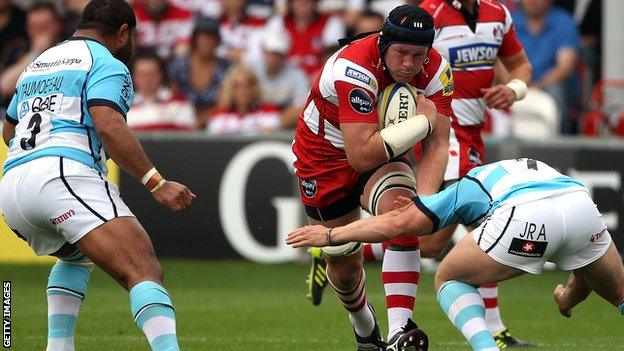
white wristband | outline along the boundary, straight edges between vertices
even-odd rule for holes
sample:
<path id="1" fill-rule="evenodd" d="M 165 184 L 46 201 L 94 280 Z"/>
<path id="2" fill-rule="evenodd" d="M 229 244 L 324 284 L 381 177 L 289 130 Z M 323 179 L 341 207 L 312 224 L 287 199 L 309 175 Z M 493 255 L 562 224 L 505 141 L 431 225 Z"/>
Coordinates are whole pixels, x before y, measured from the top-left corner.
<path id="1" fill-rule="evenodd" d="M 433 128 L 428 119 L 425 115 L 419 114 L 400 123 L 392 125 L 381 130 L 380 135 L 385 145 L 386 156 L 390 159 L 403 153 L 411 148 L 418 142 L 426 137 L 432 132 Z"/>
<path id="2" fill-rule="evenodd" d="M 505 85 L 508 87 L 514 92 L 516 96 L 515 101 L 521 100 L 526 96 L 527 92 L 527 84 L 523 81 L 518 79 L 514 79 L 509 82 Z"/>
<path id="3" fill-rule="evenodd" d="M 148 184 L 147 183 L 151 178 L 154 174 L 158 173 L 158 171 L 154 168 L 156 167 L 152 167 L 151 169 L 147 171 L 143 177 L 142 176 L 141 183 L 144 185 Z"/>
<path id="4" fill-rule="evenodd" d="M 154 188 L 149 191 L 152 193 L 154 193 L 162 187 L 166 181 L 165 179 L 161 179 Z"/>

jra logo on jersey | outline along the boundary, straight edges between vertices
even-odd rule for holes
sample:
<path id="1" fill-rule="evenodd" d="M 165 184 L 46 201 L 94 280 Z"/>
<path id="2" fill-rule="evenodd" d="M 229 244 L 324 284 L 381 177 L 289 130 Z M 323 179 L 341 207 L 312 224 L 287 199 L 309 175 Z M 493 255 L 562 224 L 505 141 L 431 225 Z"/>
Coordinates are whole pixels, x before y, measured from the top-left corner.
<path id="1" fill-rule="evenodd" d="M 452 67 L 457 68 L 491 67 L 496 59 L 500 45 L 494 44 L 477 43 L 479 44 L 473 44 L 457 47 L 449 48 L 449 59 L 450 57 Z"/>
<path id="2" fill-rule="evenodd" d="M 373 111 L 373 103 L 372 99 L 369 95 L 365 90 L 359 88 L 355 88 L 350 91 L 349 96 L 349 101 L 351 106 L 357 113 L 367 114 Z"/>

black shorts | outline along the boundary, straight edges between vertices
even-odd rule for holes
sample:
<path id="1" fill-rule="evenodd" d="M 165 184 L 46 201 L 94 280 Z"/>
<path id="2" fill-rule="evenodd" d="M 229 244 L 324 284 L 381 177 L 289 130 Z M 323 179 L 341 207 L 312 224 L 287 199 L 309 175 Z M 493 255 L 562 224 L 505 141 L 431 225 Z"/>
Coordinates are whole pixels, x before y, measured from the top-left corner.
<path id="1" fill-rule="evenodd" d="M 317 207 L 305 205 L 305 209 L 308 217 L 312 218 L 318 221 L 323 221 L 323 222 L 339 218 L 351 212 L 361 206 L 360 201 L 360 197 L 363 193 L 365 185 L 375 172 L 385 164 L 376 167 L 360 175 L 355 189 L 353 193 L 345 197 L 335 201 L 329 205 L 322 207 Z M 386 163 L 397 162 L 401 162 L 412 168 L 410 160 L 402 156 L 391 159 Z"/>

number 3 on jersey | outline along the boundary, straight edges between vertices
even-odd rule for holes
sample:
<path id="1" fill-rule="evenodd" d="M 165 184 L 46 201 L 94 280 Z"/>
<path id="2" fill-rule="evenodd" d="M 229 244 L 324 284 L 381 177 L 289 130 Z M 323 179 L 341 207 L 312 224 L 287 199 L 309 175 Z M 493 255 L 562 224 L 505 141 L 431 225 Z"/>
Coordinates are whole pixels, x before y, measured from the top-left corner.
<path id="1" fill-rule="evenodd" d="M 28 125 L 27 129 L 31 131 L 31 134 L 29 138 L 22 138 L 20 141 L 20 145 L 23 150 L 30 150 L 36 147 L 36 135 L 41 131 L 40 127 L 42 120 L 41 116 L 38 112 L 32 115 Z"/>

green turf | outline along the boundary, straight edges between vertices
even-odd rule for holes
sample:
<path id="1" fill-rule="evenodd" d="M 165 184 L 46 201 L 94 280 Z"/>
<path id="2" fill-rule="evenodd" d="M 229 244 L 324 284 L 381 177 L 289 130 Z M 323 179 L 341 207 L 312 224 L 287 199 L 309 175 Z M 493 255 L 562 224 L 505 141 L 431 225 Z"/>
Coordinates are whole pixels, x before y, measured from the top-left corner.
<path id="1" fill-rule="evenodd" d="M 176 309 L 180 342 L 182 350 L 353 350 L 353 336 L 345 314 L 331 293 L 327 293 L 326 299 L 320 307 L 314 307 L 304 298 L 306 266 L 300 265 L 261 265 L 244 262 L 193 262 L 164 260 L 167 287 L 173 298 Z M 525 276 L 501 285 L 503 315 L 508 325 L 515 335 L 538 343 L 540 350 L 621 350 L 624 343 L 624 335 L 621 331 L 621 317 L 615 309 L 594 295 L 574 311 L 574 317 L 570 319 L 560 317 L 552 301 L 551 292 L 556 282 L 564 282 L 568 274 L 561 272 L 547 272 L 540 276 Z M 80 315 L 76 335 L 76 350 L 149 350 L 146 341 L 131 321 L 127 293 L 100 270 L 95 270 Z M 46 303 L 44 290 L 49 267 L 41 265 L 13 265 L 1 264 L 0 279 L 12 281 L 13 313 L 13 350 L 45 350 L 46 333 Z M 430 274 L 423 274 L 419 288 L 415 320 L 427 331 L 431 341 L 431 350 L 469 350 L 466 343 L 441 312 L 436 302 Z M 368 265 L 368 295 L 379 311 L 381 327 L 386 330 L 383 297 L 378 265 Z"/>

